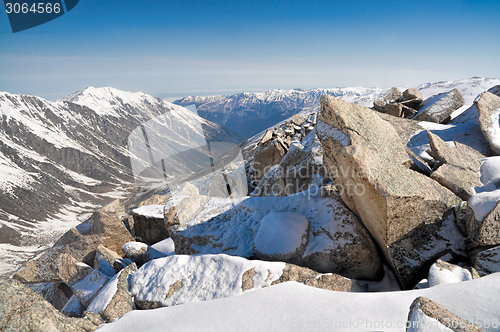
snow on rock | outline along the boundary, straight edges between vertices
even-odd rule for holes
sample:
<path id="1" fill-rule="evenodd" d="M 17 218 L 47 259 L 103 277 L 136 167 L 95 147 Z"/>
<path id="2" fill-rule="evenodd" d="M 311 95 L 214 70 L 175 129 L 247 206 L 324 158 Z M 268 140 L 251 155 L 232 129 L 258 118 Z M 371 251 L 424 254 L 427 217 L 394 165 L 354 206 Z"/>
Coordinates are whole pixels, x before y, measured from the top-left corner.
<path id="1" fill-rule="evenodd" d="M 468 270 L 456 265 L 451 264 L 446 262 L 439 259 L 432 265 L 429 271 L 428 280 L 429 287 L 433 287 L 440 284 L 453 283 L 465 281 L 473 279 L 471 274 Z"/>
<path id="2" fill-rule="evenodd" d="M 480 276 L 484 276 L 493 273 L 500 272 L 500 246 L 498 246 L 481 252 L 476 255 L 473 259 L 474 267 L 478 272 Z"/>
<path id="3" fill-rule="evenodd" d="M 92 271 L 82 279 L 76 281 L 76 282 L 72 280 L 69 285 L 71 288 L 74 294 L 80 301 L 84 306 L 88 306 L 104 285 L 109 279 L 105 275 L 98 271 L 90 268 Z M 76 263 L 79 264 L 84 265 L 89 268 L 86 264 L 82 263 Z"/>
<path id="4" fill-rule="evenodd" d="M 123 270 L 110 279 L 110 280 L 102 289 L 99 293 L 93 300 L 88 307 L 86 311 L 96 313 L 102 313 L 106 308 L 112 299 L 117 290 L 118 279 L 121 274 Z"/>
<path id="5" fill-rule="evenodd" d="M 365 293 L 348 293 L 329 291 L 310 287 L 294 282 L 288 282 L 245 293 L 239 296 L 221 299 L 216 301 L 189 303 L 183 305 L 153 310 L 137 310 L 129 313 L 113 324 L 107 324 L 100 328 L 98 332 L 134 332 L 139 331 L 157 332 L 164 331 L 166 322 L 171 326 L 175 326 L 175 332 L 192 331 L 237 331 L 241 332 L 252 331 L 271 331 L 275 332 L 302 331 L 375 331 L 400 332 L 405 331 L 410 306 L 417 297 L 422 296 L 429 298 L 460 317 L 481 326 L 484 331 L 491 332 L 500 330 L 498 325 L 493 326 L 492 321 L 500 316 L 500 273 L 474 280 L 458 283 L 438 285 L 427 289 L 399 292 Z"/>
<path id="6" fill-rule="evenodd" d="M 291 212 L 273 212 L 266 215 L 262 220 L 261 225 L 255 239 L 255 253 L 258 258 L 280 260 L 284 261 L 296 256 L 300 257 L 305 249 L 308 237 L 309 222 L 305 217 L 299 214 Z"/>
<path id="7" fill-rule="evenodd" d="M 158 205 L 155 204 L 151 205 L 146 205 L 132 210 L 132 212 L 138 215 L 141 215 L 147 218 L 158 218 L 162 219 L 164 217 L 165 205 Z"/>
<path id="8" fill-rule="evenodd" d="M 308 267 L 316 271 L 324 273 L 333 272 L 352 278 L 373 280 L 379 278 L 383 272 L 378 254 L 374 243 L 365 227 L 361 223 L 341 202 L 329 197 L 321 198 L 318 191 L 311 190 L 284 197 L 247 197 L 231 209 L 209 220 L 191 226 L 172 235 L 176 248 L 176 254 L 190 254 L 194 253 L 213 254 L 223 253 L 244 257 L 250 257 L 254 255 L 254 241 L 265 216 L 272 212 L 292 212 L 304 216 L 309 222 L 310 227 L 308 243 L 299 265 Z"/>
<path id="9" fill-rule="evenodd" d="M 128 242 L 123 245 L 122 249 L 126 256 L 134 262 L 139 266 L 141 266 L 147 262 L 151 260 L 168 256 L 171 252 L 166 253 L 158 250 L 143 243 L 133 241 L 135 242 Z M 159 244 L 160 250 L 163 246 L 166 252 L 171 245 L 169 240 L 166 244 Z"/>
<path id="10" fill-rule="evenodd" d="M 168 238 L 164 240 L 156 243 L 151 246 L 154 249 L 168 256 L 176 254 L 175 253 L 175 245 L 172 239 Z"/>
<path id="11" fill-rule="evenodd" d="M 409 326 L 406 330 L 406 332 L 452 332 L 454 331 L 443 325 L 436 319 L 430 317 L 425 314 L 422 310 L 418 308 L 411 313 L 413 314 L 409 318 Z"/>
<path id="12" fill-rule="evenodd" d="M 222 254 L 219 255 L 198 255 L 192 256 L 176 255 L 151 261 L 139 269 L 132 277 L 130 283 L 130 293 L 134 295 L 136 302 L 139 306 L 150 308 L 164 306 L 173 306 L 191 302 L 204 301 L 238 295 L 243 293 L 242 285 L 245 272 L 252 270 L 254 274 L 252 278 L 253 285 L 252 290 L 268 286 L 280 277 L 286 263 L 278 262 L 250 261 L 240 257 L 235 257 Z"/>
<path id="13" fill-rule="evenodd" d="M 480 181 L 483 186 L 478 188 L 474 188 L 476 193 L 472 196 L 468 202 L 468 204 L 474 212 L 476 220 L 481 221 L 494 209 L 500 199 L 500 157 L 490 157 L 482 160 L 479 177 Z"/>

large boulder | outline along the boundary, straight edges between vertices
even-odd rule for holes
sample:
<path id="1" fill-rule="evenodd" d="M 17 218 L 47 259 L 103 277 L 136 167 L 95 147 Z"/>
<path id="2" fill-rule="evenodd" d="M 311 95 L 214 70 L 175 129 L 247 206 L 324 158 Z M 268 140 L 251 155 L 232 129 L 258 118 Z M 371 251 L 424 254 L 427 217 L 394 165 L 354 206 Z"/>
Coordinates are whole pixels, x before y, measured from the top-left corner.
<path id="1" fill-rule="evenodd" d="M 466 201 L 475 193 L 472 187 L 479 187 L 481 184 L 477 175 L 480 169 L 481 161 L 485 156 L 473 149 L 465 145 L 458 142 L 453 142 L 454 148 L 442 140 L 439 136 L 427 131 L 428 136 L 433 155 L 442 165 L 437 168 L 431 175 L 431 177 L 453 192 L 463 200 Z"/>
<path id="2" fill-rule="evenodd" d="M 168 226 L 165 220 L 165 204 L 153 204 L 149 205 L 144 205 L 133 210 L 132 209 L 133 225 L 133 229 L 136 239 L 148 244 L 152 244 L 162 240 L 169 236 Z"/>
<path id="3" fill-rule="evenodd" d="M 280 261 L 287 261 L 300 260 L 306 248 L 309 235 L 309 222 L 304 216 L 293 212 L 271 212 L 263 218 L 258 232 L 255 238 L 254 247 L 254 254 L 257 259 Z"/>
<path id="4" fill-rule="evenodd" d="M 55 245 L 44 253 L 38 258 L 27 262 L 26 265 L 13 276 L 24 283 L 55 282 L 63 282 L 73 276 L 72 268 L 75 262 L 82 262 L 94 266 L 95 251 L 101 245 L 122 255 L 124 254 L 121 249 L 123 244 L 134 240 L 131 235 L 115 213 L 111 213 L 100 211 L 94 213 L 90 219 L 76 227 L 71 229 L 58 240 Z M 61 264 L 61 259 L 63 259 L 68 264 Z M 66 266 L 69 270 L 64 270 Z"/>
<path id="5" fill-rule="evenodd" d="M 474 103 L 479 114 L 479 123 L 481 130 L 489 143 L 492 152 L 496 155 L 500 155 L 500 128 L 499 124 L 500 108 L 500 97 L 488 92 L 486 92 L 481 94 L 479 98 Z"/>
<path id="6" fill-rule="evenodd" d="M 0 312 L 0 330 L 5 331 L 59 332 L 76 332 L 93 331 L 99 327 L 94 324 L 90 320 L 84 319 L 69 318 L 65 316 L 39 295 L 28 288 L 16 280 L 7 279 L 0 281 Z"/>
<path id="7" fill-rule="evenodd" d="M 438 332 L 442 331 L 467 332 L 480 332 L 484 331 L 472 323 L 454 314 L 442 306 L 427 298 L 422 296 L 415 299 L 411 305 L 406 326 L 407 327 L 406 331 L 419 332 Z"/>
<path id="8" fill-rule="evenodd" d="M 423 121 L 433 122 L 438 123 L 448 123 L 451 119 L 451 114 L 457 110 L 465 104 L 464 98 L 458 89 L 456 88 L 445 94 L 433 104 L 424 111 L 415 117 L 414 120 Z"/>
<path id="9" fill-rule="evenodd" d="M 234 296 L 253 290 L 289 281 L 301 282 L 314 287 L 338 291 L 357 291 L 361 289 L 357 282 L 337 275 L 323 275 L 309 269 L 280 262 L 268 262 L 256 260 L 248 260 L 244 258 L 221 254 L 219 255 L 203 255 L 189 256 L 179 255 L 155 260 L 148 263 L 138 270 L 132 277 L 130 283 L 130 291 L 138 308 L 147 309 L 177 305 L 195 301 L 203 301 Z"/>
<path id="10" fill-rule="evenodd" d="M 418 226 L 442 222 L 445 213 L 460 202 L 459 198 L 433 180 L 404 166 L 411 162 L 405 147 L 394 128 L 370 109 L 325 95 L 321 97 L 321 115 L 320 120 L 325 125 L 316 127 L 324 132 L 321 136 L 324 153 L 324 165 L 331 175 L 329 179 L 344 190 L 341 194 L 342 199 L 347 205 L 362 221 L 378 244 L 388 261 L 392 263 L 403 285 L 410 287 L 409 280 L 399 272 L 405 266 L 397 266 L 402 260 L 394 261 L 391 252 L 401 252 L 394 245 L 408 234 L 417 229 L 422 232 L 421 237 L 426 237 L 427 228 Z M 423 268 L 427 262 L 416 262 L 414 268 Z"/>
<path id="11" fill-rule="evenodd" d="M 259 182 L 264 176 L 267 171 L 273 166 L 279 164 L 286 151 L 284 146 L 276 139 L 266 145 L 256 152 L 253 161 L 254 177 L 254 181 Z"/>
<path id="12" fill-rule="evenodd" d="M 254 247 L 256 234 L 259 234 L 263 219 L 270 213 L 292 212 L 304 216 L 309 222 L 309 228 L 307 245 L 303 254 L 298 261 L 296 256 L 291 262 L 324 273 L 333 272 L 353 279 L 378 279 L 382 277 L 383 272 L 375 244 L 367 230 L 351 211 L 345 207 L 342 203 L 331 197 L 320 197 L 319 192 L 314 192 L 310 190 L 285 197 L 248 197 L 227 211 L 204 220 L 197 217 L 199 223 L 173 233 L 172 238 L 175 243 L 176 254 L 214 254 L 223 253 L 245 257 L 251 257 L 255 255 Z"/>

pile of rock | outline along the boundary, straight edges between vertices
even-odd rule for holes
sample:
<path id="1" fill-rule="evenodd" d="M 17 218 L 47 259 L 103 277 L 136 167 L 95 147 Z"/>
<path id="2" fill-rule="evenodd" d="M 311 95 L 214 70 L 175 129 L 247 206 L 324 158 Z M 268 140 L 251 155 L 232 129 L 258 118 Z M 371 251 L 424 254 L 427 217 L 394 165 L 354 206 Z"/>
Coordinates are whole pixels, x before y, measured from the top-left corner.
<path id="1" fill-rule="evenodd" d="M 448 92 L 433 96 L 424 101 L 422 95 L 417 88 L 409 88 L 402 93 L 394 86 L 385 97 L 375 100 L 373 107 L 377 111 L 398 117 L 409 118 L 420 121 L 425 121 L 439 123 L 448 123 L 451 119 L 451 114 L 464 105 L 465 101 L 462 95 L 458 89 L 454 89 Z"/>
<path id="2" fill-rule="evenodd" d="M 287 152 L 293 142 L 301 142 L 307 135 L 313 131 L 317 121 L 318 113 L 316 112 L 306 116 L 302 116 L 298 114 L 292 116 L 291 119 L 271 129 L 267 130 L 259 142 L 260 147 L 254 156 L 252 166 L 252 174 L 251 176 L 256 185 L 260 182 L 266 173 L 271 167 L 280 163 L 282 158 Z"/>

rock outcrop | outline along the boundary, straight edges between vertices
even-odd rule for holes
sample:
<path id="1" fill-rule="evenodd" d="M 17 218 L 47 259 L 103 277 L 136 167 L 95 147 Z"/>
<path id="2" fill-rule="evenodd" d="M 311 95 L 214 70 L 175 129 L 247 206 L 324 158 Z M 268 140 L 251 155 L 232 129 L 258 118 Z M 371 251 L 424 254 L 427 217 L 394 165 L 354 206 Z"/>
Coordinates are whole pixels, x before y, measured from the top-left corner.
<path id="1" fill-rule="evenodd" d="M 343 188 L 342 199 L 347 205 L 363 222 L 377 242 L 388 261 L 392 263 L 403 285 L 409 286 L 409 279 L 398 272 L 405 267 L 397 265 L 403 261 L 393 259 L 395 254 L 401 251 L 398 247 L 398 242 L 412 231 L 417 230 L 424 232 L 419 236 L 426 237 L 427 227 L 418 227 L 441 222 L 445 213 L 461 201 L 452 192 L 422 174 L 412 171 L 402 166 L 410 160 L 405 148 L 394 128 L 371 110 L 355 104 L 351 104 L 339 99 L 327 96 L 321 96 L 321 120 L 326 125 L 322 139 L 325 167 L 331 172 L 336 171 L 336 176 L 331 176 L 330 180 Z M 423 267 L 426 262 L 417 262 L 417 267 Z M 406 96 L 414 98 L 410 91 Z"/>
<path id="2" fill-rule="evenodd" d="M 500 97 L 488 92 L 486 92 L 481 94 L 479 98 L 474 102 L 479 114 L 479 123 L 481 130 L 489 143 L 492 151 L 495 155 L 500 155 L 500 129 L 499 125 L 500 107 Z"/>

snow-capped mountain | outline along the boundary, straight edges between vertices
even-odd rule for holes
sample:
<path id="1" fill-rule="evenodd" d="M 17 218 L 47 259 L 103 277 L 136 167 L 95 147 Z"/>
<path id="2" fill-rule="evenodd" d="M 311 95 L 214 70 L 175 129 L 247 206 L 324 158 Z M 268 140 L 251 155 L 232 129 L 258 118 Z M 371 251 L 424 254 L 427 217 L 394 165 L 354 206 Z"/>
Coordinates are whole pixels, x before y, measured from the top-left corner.
<path id="1" fill-rule="evenodd" d="M 199 145 L 206 144 L 205 140 L 239 143 L 242 139 L 235 133 L 230 134 L 220 125 L 212 123 L 181 107 L 143 93 L 130 93 L 111 88 L 96 88 L 90 87 L 55 102 L 51 102 L 35 96 L 17 95 L 0 92 L 0 270 L 5 273 L 14 268 L 16 263 L 53 242 L 60 233 L 53 228 L 63 231 L 81 222 L 77 217 L 92 211 L 131 190 L 135 190 L 137 177 L 151 167 L 149 158 L 146 166 L 134 172 L 133 165 L 141 162 L 141 151 L 158 155 L 161 142 L 155 144 L 154 140 L 168 132 L 183 131 L 191 134 L 195 133 L 204 140 Z M 167 170 L 185 175 L 193 173 L 197 168 L 183 166 L 172 151 L 168 155 L 177 168 Z M 184 139 L 175 144 L 178 151 L 190 150 L 189 140 Z M 143 129 L 148 132 L 149 142 L 144 142 Z M 199 160 L 204 151 L 195 155 Z M 138 140 L 133 135 L 140 132 Z M 159 158 L 152 163 L 162 163 Z M 177 138 L 183 139 L 182 132 Z"/>
<path id="2" fill-rule="evenodd" d="M 227 96 L 218 96 L 200 97 L 190 96 L 178 100 L 173 103 L 184 106 L 196 105 L 199 115 L 211 121 L 222 124 L 248 137 L 252 136 L 305 109 L 312 109 L 319 108 L 319 96 L 326 94 L 368 107 L 372 107 L 374 100 L 388 93 L 389 89 L 356 87 L 348 88 L 320 89 L 303 90 L 299 89 L 284 90 L 276 89 L 260 93 L 243 93 Z M 417 86 L 425 99 L 440 93 L 447 92 L 456 87 L 465 97 L 465 105 L 454 113 L 453 118 L 472 105 L 473 101 L 479 93 L 483 92 L 493 86 L 500 84 L 500 80 L 496 79 L 474 77 L 469 79 L 421 84 Z M 403 91 L 410 86 L 400 86 L 399 90 Z"/>

